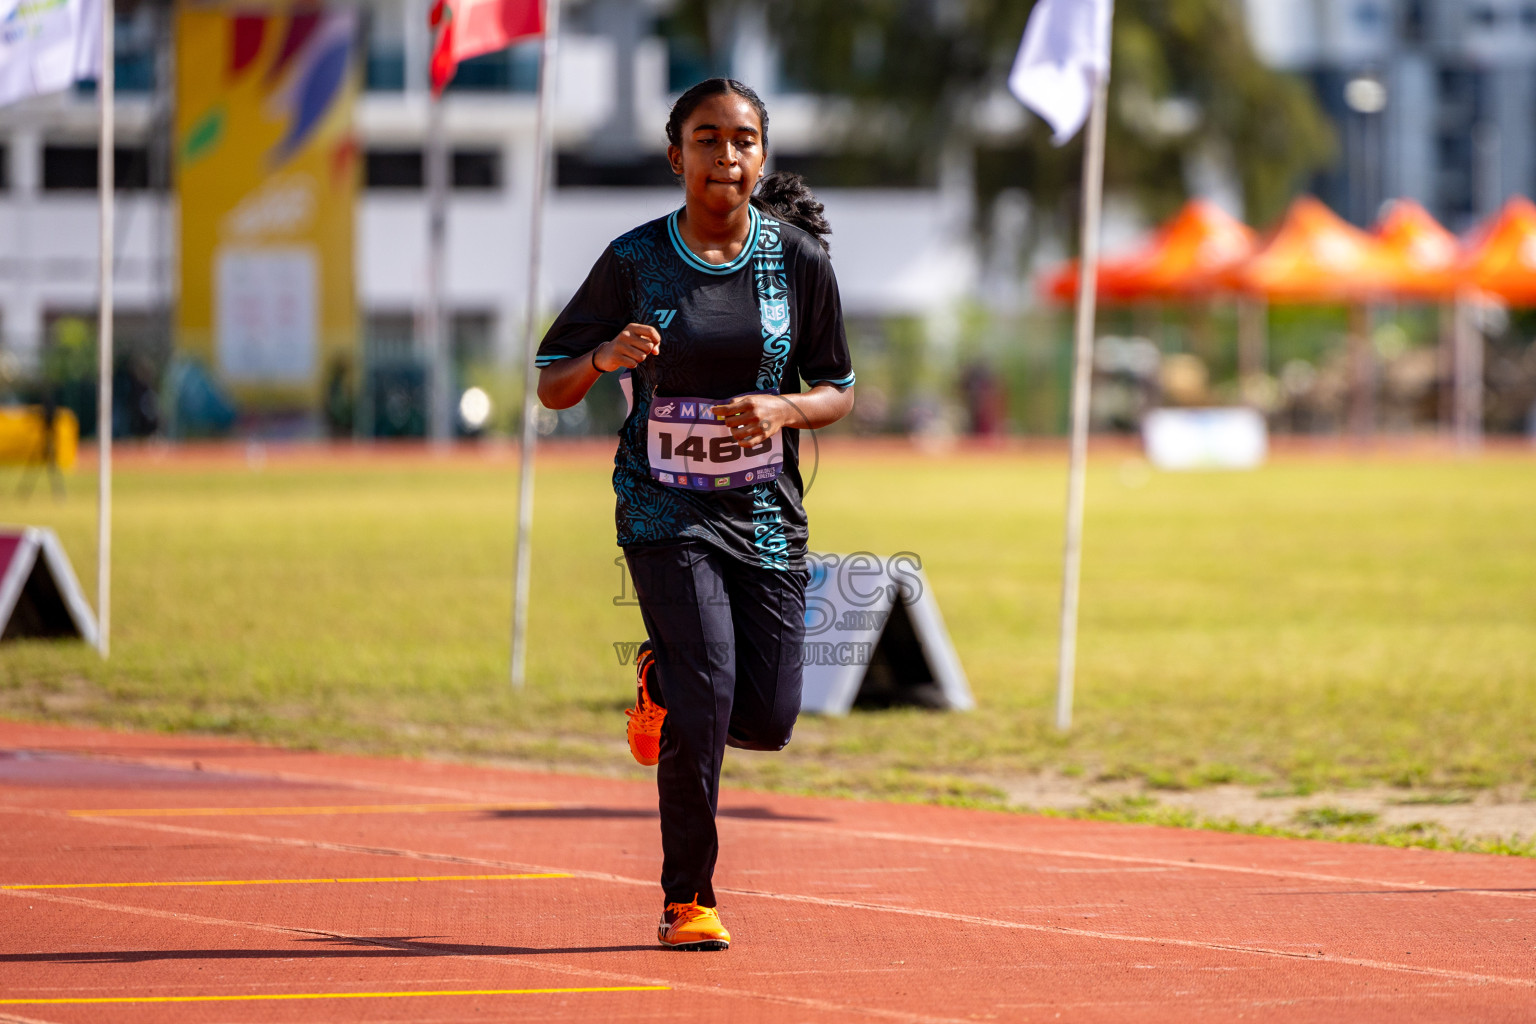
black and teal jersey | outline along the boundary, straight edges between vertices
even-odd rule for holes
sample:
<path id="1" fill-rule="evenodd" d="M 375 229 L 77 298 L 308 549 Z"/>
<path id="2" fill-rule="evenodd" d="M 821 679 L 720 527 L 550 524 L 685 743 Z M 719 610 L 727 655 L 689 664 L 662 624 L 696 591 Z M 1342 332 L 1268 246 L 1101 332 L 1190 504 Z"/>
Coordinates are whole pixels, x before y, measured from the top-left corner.
<path id="1" fill-rule="evenodd" d="M 837 285 L 829 258 L 813 235 L 752 209 L 752 231 L 741 253 L 727 264 L 709 264 L 690 251 L 677 233 L 676 213 L 642 225 L 612 242 L 545 336 L 535 358 L 541 368 L 563 358 L 584 358 L 631 322 L 655 325 L 662 337 L 661 352 L 632 371 L 633 402 L 619 435 L 614 474 L 618 544 L 626 546 L 695 537 L 753 565 L 782 569 L 803 568 L 807 535 L 797 430 L 785 428 L 783 471 L 770 482 L 721 491 L 692 491 L 665 486 L 652 479 L 647 458 L 647 421 L 653 399 L 682 396 L 724 400 L 748 392 L 799 393 L 803 385 L 853 386 L 855 377 L 848 349 Z"/>

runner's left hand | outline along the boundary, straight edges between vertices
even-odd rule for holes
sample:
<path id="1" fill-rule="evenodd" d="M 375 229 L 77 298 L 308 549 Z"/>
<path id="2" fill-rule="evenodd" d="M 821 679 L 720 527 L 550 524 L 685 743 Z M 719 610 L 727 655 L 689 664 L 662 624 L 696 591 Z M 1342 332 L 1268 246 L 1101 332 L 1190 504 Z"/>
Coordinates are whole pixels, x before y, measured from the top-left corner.
<path id="1" fill-rule="evenodd" d="M 760 393 L 744 395 L 714 407 L 716 414 L 730 427 L 733 440 L 743 447 L 757 447 L 776 434 L 794 417 L 795 408 L 784 396 Z"/>

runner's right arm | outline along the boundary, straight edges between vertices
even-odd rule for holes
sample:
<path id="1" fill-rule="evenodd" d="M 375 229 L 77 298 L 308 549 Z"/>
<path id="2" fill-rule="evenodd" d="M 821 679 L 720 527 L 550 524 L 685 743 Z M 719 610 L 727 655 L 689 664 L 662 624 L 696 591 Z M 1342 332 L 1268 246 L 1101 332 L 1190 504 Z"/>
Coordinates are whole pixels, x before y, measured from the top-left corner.
<path id="1" fill-rule="evenodd" d="M 537 390 L 539 400 L 548 408 L 556 410 L 570 408 L 581 401 L 602 373 L 637 366 L 646 359 L 660 353 L 661 337 L 659 331 L 651 325 L 630 323 L 614 338 L 597 346 L 587 358 L 563 358 L 541 368 Z"/>

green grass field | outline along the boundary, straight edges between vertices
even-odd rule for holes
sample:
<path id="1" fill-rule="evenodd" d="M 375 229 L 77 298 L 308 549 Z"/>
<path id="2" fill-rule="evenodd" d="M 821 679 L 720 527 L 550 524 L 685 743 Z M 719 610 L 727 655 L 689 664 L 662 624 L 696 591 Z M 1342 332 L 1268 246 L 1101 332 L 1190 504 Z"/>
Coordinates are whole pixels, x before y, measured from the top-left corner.
<path id="1" fill-rule="evenodd" d="M 1536 458 L 1506 455 L 1474 460 L 1289 456 L 1253 474 L 1149 474 L 1114 454 L 1095 459 L 1090 475 L 1076 727 L 1064 738 L 1051 727 L 1064 470 L 1059 456 L 958 454 L 946 457 L 839 446 L 825 451 L 809 502 L 815 550 L 920 553 L 981 707 L 971 715 L 902 710 L 805 719 L 786 753 L 730 756 L 727 780 L 740 785 L 925 799 L 1001 802 L 1000 780 L 1046 770 L 1083 779 L 1140 778 L 1154 791 L 1235 781 L 1299 791 L 1386 784 L 1434 794 L 1536 782 Z M 512 460 L 393 458 L 327 462 L 274 455 L 258 468 L 130 458 L 118 476 L 113 658 L 106 663 L 77 643 L 25 642 L 0 647 L 0 715 L 247 736 L 289 745 L 507 759 L 589 771 L 638 774 L 621 739 L 633 682 L 612 644 L 642 637 L 637 609 L 620 605 L 606 455 L 589 451 L 545 457 L 538 476 L 529 688 L 513 694 L 506 684 L 516 470 Z M 0 521 L 54 525 L 90 594 L 94 583 L 94 499 L 88 472 L 72 477 L 67 501 L 17 500 L 15 471 L 0 475 Z"/>

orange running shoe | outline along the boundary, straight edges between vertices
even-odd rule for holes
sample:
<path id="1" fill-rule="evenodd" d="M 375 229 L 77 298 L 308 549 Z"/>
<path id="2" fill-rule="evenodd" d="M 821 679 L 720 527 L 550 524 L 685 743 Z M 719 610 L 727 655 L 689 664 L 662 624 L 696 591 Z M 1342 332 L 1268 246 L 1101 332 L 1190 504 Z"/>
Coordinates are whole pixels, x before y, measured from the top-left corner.
<path id="1" fill-rule="evenodd" d="M 655 656 L 651 645 L 648 640 L 641 648 L 637 658 L 637 701 L 635 707 L 626 709 L 628 719 L 627 736 L 630 750 L 637 762 L 646 767 L 658 764 L 660 749 L 660 734 L 667 710 L 651 699 L 648 689 L 655 665 Z"/>
<path id="2" fill-rule="evenodd" d="M 729 949 L 730 935 L 721 922 L 715 908 L 699 906 L 696 895 L 694 902 L 668 904 L 658 925 L 658 939 L 664 946 L 687 951 L 715 951 Z"/>

